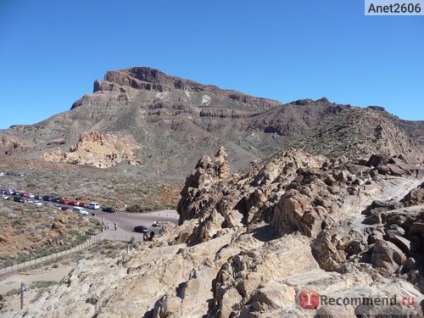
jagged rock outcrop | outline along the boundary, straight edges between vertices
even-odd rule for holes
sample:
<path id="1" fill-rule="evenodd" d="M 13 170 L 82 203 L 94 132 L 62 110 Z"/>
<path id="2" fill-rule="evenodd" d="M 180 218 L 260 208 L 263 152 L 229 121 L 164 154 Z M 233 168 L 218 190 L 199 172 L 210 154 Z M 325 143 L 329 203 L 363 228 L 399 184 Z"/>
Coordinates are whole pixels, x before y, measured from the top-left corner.
<path id="1" fill-rule="evenodd" d="M 62 162 L 81 165 L 87 165 L 102 168 L 107 168 L 115 165 L 121 162 L 125 161 L 132 165 L 137 165 L 141 163 L 135 157 L 132 150 L 138 146 L 129 136 L 121 137 L 109 134 L 103 134 L 96 131 L 92 131 L 81 134 L 78 142 L 75 146 L 70 148 L 68 152 L 58 149 L 48 153 L 43 153 L 43 159 L 52 162 Z"/>
<path id="2" fill-rule="evenodd" d="M 216 157 L 212 159 L 206 156 L 201 159 L 196 166 L 196 170 L 187 178 L 185 186 L 181 192 L 181 199 L 178 204 L 177 209 L 180 214 L 180 224 L 189 219 L 199 219 L 199 226 L 194 229 L 189 241 L 196 242 L 209 239 L 216 235 L 218 230 L 236 227 L 243 227 L 252 223 L 252 220 L 258 221 L 264 218 L 270 220 L 272 216 L 272 207 L 284 192 L 284 188 L 300 167 L 318 167 L 323 158 L 316 158 L 295 150 L 289 150 L 280 156 L 276 156 L 263 166 L 255 166 L 251 172 L 245 175 L 234 174 L 228 183 L 228 166 L 227 155 L 221 148 Z"/>
<path id="3" fill-rule="evenodd" d="M 26 142 L 20 138 L 13 136 L 0 134 L 0 153 L 4 155 L 10 155 L 30 150 L 30 146 L 28 146 Z"/>

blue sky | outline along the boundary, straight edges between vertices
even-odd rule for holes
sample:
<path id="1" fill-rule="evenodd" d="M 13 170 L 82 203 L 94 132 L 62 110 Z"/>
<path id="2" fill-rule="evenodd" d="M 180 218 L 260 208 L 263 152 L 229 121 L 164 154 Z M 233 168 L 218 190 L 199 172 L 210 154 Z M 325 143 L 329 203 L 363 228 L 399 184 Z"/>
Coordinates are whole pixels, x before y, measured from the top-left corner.
<path id="1" fill-rule="evenodd" d="M 128 0 L 114 1 L 0 0 L 0 128 L 6 128 L 13 124 L 32 124 L 69 109 L 74 101 L 91 92 L 95 79 L 102 79 L 106 71 L 136 66 L 148 66 L 160 69 L 166 73 L 204 83 L 241 91 L 251 95 L 271 98 L 284 102 L 305 98 L 317 99 L 325 96 L 332 101 L 360 106 L 379 105 L 401 118 L 424 121 L 424 16 L 396 17 L 364 16 L 364 0 L 314 0 L 222 1 Z"/>

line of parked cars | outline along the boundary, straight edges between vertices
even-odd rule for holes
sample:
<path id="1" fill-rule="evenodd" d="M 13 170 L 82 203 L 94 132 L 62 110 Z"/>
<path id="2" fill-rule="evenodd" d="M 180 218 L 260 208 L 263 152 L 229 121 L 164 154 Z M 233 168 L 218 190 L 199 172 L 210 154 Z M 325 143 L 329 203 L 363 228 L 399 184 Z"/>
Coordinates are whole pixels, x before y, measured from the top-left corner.
<path id="1" fill-rule="evenodd" d="M 9 199 L 12 197 L 15 202 L 28 203 L 33 203 L 39 206 L 45 205 L 48 206 L 54 204 L 54 206 L 62 210 L 70 210 L 71 208 L 68 206 L 74 206 L 71 211 L 83 215 L 87 215 L 89 214 L 84 208 L 95 210 L 99 210 L 101 207 L 99 203 L 95 202 L 81 202 L 76 199 L 72 200 L 65 198 L 60 197 L 56 197 L 49 195 L 35 195 L 31 193 L 27 192 L 19 192 L 14 190 L 8 189 L 0 189 L 0 194 L 1 198 L 5 199 Z M 113 207 L 104 207 L 102 211 L 113 213 L 116 211 Z"/>

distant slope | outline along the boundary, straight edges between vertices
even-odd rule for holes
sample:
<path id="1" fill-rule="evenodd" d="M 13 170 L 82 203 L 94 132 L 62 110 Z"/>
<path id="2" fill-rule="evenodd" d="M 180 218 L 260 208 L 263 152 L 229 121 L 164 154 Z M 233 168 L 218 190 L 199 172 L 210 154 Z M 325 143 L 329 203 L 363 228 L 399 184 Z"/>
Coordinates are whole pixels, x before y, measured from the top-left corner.
<path id="1" fill-rule="evenodd" d="M 366 158 L 372 153 L 385 153 L 391 156 L 401 154 L 411 161 L 422 161 L 423 149 L 423 145 L 407 135 L 407 131 L 403 130 L 401 126 L 390 114 L 371 108 L 362 109 L 353 107 L 341 112 L 336 116 L 332 117 L 325 121 L 310 132 L 293 140 L 290 144 L 294 147 L 300 148 L 308 151 L 313 154 L 323 154 L 331 157 L 335 157 L 343 155 L 355 158 Z M 405 124 L 406 120 L 400 123 Z M 414 131 L 418 134 L 418 129 Z"/>

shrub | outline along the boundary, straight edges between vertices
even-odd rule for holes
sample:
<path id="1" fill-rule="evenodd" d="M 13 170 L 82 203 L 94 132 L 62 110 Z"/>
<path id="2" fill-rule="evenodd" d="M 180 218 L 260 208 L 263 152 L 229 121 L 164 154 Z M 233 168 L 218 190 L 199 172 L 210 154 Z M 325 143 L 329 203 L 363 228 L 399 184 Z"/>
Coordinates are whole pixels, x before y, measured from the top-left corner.
<path id="1" fill-rule="evenodd" d="M 138 212 L 142 211 L 142 207 L 140 205 L 136 204 L 129 206 L 126 208 L 127 213 L 128 212 Z"/>

